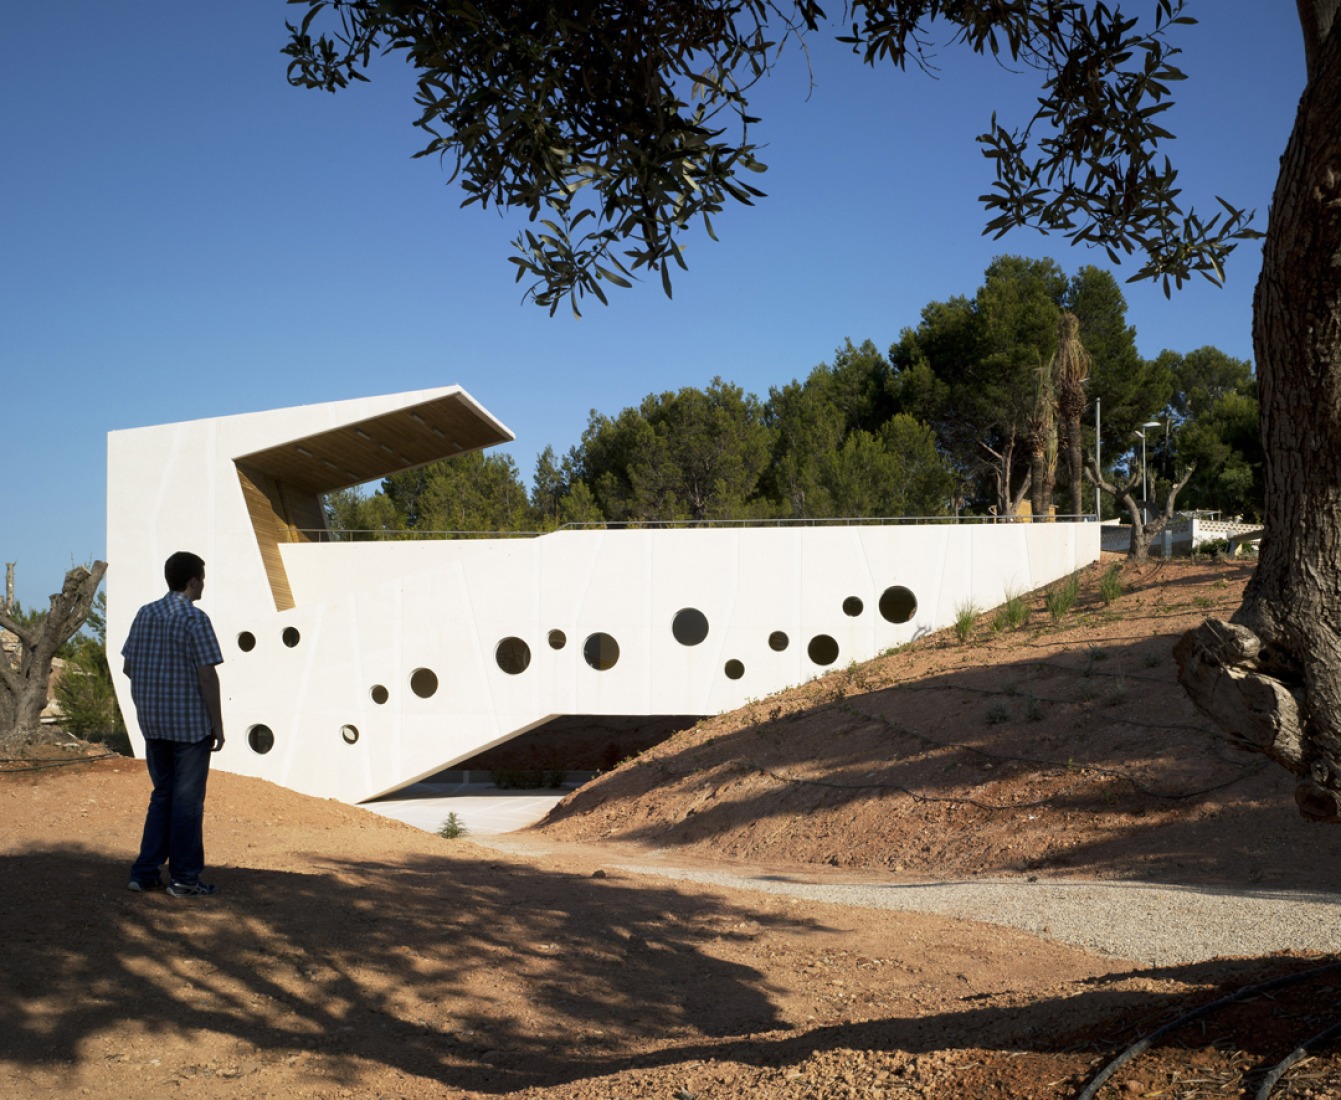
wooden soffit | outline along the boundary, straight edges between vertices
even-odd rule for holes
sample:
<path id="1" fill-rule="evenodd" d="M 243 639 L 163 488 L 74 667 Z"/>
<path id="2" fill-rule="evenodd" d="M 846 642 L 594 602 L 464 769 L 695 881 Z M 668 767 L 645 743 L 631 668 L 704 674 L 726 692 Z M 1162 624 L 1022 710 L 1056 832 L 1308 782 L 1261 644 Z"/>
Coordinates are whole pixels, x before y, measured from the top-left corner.
<path id="1" fill-rule="evenodd" d="M 513 436 L 463 392 L 454 392 L 411 406 L 343 425 L 236 458 L 237 465 L 267 475 L 291 489 L 321 494 L 346 488 L 467 452 L 511 441 Z"/>

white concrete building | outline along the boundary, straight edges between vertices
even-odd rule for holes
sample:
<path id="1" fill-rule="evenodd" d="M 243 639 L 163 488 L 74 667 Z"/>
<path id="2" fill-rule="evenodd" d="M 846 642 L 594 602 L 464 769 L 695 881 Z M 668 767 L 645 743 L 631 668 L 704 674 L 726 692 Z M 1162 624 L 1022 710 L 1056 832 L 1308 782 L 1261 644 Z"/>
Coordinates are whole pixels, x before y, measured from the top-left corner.
<path id="1" fill-rule="evenodd" d="M 378 542 L 326 542 L 321 494 L 513 438 L 510 432 L 457 386 L 425 391 L 114 432 L 108 449 L 108 643 L 123 712 L 138 742 L 133 708 L 117 656 L 138 606 L 163 595 L 162 563 L 175 550 L 191 550 L 207 562 L 206 610 L 213 620 L 226 660 L 220 671 L 227 742 L 215 766 L 353 803 L 387 794 L 561 715 L 714 714 L 945 627 L 969 600 L 984 609 L 1057 579 L 1099 558 L 1099 526 L 1094 523 L 861 525 L 566 530 L 538 537 Z"/>

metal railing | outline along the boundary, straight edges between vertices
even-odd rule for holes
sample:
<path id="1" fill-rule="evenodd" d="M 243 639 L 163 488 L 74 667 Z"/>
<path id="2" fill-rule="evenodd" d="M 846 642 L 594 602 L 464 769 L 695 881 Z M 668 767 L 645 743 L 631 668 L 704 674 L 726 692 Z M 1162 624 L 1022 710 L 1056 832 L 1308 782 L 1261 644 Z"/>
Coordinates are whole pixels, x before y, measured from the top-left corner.
<path id="1" fill-rule="evenodd" d="M 1038 518 L 1026 515 L 994 516 L 836 517 L 793 517 L 769 519 L 651 520 L 568 523 L 547 531 L 388 530 L 384 529 L 296 529 L 295 533 L 312 542 L 401 541 L 466 539 L 533 538 L 566 531 L 592 531 L 794 527 L 945 525 L 979 525 L 1068 522 L 1095 523 L 1096 517 L 1091 513 L 1079 515 L 1056 515 Z"/>

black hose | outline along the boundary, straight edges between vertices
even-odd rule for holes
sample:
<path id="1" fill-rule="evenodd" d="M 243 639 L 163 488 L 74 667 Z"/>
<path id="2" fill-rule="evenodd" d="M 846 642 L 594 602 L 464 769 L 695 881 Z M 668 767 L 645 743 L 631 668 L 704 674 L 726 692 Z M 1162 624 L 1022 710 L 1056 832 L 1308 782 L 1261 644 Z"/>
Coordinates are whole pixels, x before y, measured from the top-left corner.
<path id="1" fill-rule="evenodd" d="M 1255 1095 L 1255 1100 L 1269 1100 L 1270 1094 L 1278 1081 L 1287 1071 L 1314 1050 L 1328 1043 L 1341 1034 L 1341 1022 L 1307 1039 L 1271 1070 L 1264 1079 Z"/>
<path id="2" fill-rule="evenodd" d="M 1094 1100 L 1100 1088 L 1125 1064 L 1149 1048 L 1160 1038 L 1183 1025 L 1228 1005 L 1262 993 L 1307 980 L 1341 968 L 1341 962 L 1332 962 L 1325 965 L 1242 988 L 1233 993 L 1186 1013 L 1132 1044 L 1103 1068 L 1076 1100 Z"/>

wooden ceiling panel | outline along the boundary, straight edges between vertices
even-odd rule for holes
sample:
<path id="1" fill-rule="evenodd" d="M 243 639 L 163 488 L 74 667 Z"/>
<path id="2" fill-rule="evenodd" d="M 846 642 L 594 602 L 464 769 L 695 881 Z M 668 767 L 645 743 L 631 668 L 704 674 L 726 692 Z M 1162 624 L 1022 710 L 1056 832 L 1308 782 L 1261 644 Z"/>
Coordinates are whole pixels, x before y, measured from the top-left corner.
<path id="1" fill-rule="evenodd" d="M 320 494 L 349 487 L 463 453 L 510 441 L 513 437 L 463 393 L 457 392 L 416 405 L 325 431 L 236 458 L 236 462 L 266 474 L 293 487 Z"/>

